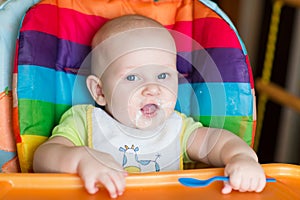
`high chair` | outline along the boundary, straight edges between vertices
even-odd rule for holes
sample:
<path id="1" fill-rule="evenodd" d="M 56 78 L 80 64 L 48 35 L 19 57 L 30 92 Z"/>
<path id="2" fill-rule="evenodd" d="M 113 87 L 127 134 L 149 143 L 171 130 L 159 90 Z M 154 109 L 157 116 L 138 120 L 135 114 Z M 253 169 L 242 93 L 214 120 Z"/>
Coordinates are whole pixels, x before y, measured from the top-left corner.
<path id="1" fill-rule="evenodd" d="M 120 0 L 112 1 L 92 0 L 88 1 L 70 0 L 43 0 L 27 11 L 22 22 L 17 43 L 15 58 L 13 89 L 15 91 L 13 112 L 14 124 L 14 130 L 20 167 L 22 172 L 32 172 L 32 160 L 35 149 L 51 135 L 51 130 L 58 122 L 62 114 L 74 104 L 83 103 L 93 103 L 90 98 L 84 85 L 86 73 L 81 73 L 81 64 L 90 51 L 90 45 L 91 39 L 98 28 L 109 19 L 126 14 L 141 14 L 157 20 L 170 30 L 176 31 L 181 38 L 186 38 L 187 43 L 177 42 L 178 58 L 177 63 L 178 71 L 183 75 L 179 82 L 178 102 L 176 109 L 201 122 L 205 126 L 215 127 L 227 129 L 239 136 L 250 145 L 253 146 L 255 133 L 256 115 L 254 85 L 251 68 L 245 47 L 234 26 L 228 17 L 216 4 L 209 0 L 193 1 L 189 0 L 165 1 L 126 1 Z M 74 96 L 73 88 L 80 85 L 80 95 Z M 185 168 L 197 167 L 193 165 Z"/>

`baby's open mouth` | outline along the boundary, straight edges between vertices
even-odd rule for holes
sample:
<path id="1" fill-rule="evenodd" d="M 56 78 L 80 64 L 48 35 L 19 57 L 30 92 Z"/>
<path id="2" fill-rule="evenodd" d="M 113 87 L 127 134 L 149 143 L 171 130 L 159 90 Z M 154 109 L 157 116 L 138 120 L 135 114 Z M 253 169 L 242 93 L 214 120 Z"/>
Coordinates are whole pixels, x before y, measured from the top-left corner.
<path id="1" fill-rule="evenodd" d="M 156 104 L 147 104 L 141 108 L 141 112 L 142 112 L 144 116 L 149 117 L 153 117 L 155 116 L 157 111 L 159 108 Z"/>

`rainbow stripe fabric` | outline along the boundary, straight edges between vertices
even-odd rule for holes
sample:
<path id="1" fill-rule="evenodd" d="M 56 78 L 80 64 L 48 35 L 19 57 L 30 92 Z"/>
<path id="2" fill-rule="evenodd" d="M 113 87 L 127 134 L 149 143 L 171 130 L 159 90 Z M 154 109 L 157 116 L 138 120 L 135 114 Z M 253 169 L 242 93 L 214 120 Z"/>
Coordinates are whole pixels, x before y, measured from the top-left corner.
<path id="1" fill-rule="evenodd" d="M 255 125 L 255 105 L 252 75 L 247 53 L 235 29 L 227 17 L 215 4 L 208 0 L 192 1 L 188 0 L 176 1 L 127 1 L 119 0 L 111 1 L 91 0 L 87 1 L 73 0 L 44 0 L 30 9 L 25 16 L 19 34 L 16 62 L 14 72 L 17 76 L 17 88 L 18 104 L 14 111 L 14 116 L 18 123 L 14 128 L 17 138 L 17 145 L 19 158 L 22 172 L 32 171 L 32 156 L 34 149 L 51 135 L 51 130 L 58 122 L 63 112 L 74 104 L 92 102 L 84 85 L 85 79 L 85 74 L 79 73 L 82 62 L 90 51 L 90 43 L 94 34 L 104 22 L 112 18 L 126 14 L 140 14 L 153 18 L 160 22 L 167 28 L 183 34 L 190 39 L 191 43 L 178 41 L 178 69 L 181 74 L 178 98 L 176 109 L 202 122 L 204 125 L 228 129 L 243 138 L 249 145 L 253 145 Z M 192 43 L 200 44 L 199 48 L 191 48 Z M 74 99 L 74 89 L 79 92 Z M 74 87 L 74 82 L 80 83 Z"/>

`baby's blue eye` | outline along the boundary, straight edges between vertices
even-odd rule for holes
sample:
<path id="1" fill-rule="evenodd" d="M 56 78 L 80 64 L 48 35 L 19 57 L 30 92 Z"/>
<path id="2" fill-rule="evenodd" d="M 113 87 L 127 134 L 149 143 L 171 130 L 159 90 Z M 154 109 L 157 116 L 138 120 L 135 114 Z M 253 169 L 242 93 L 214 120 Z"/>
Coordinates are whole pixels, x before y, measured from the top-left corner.
<path id="1" fill-rule="evenodd" d="M 166 73 L 162 73 L 158 75 L 158 79 L 166 79 L 168 76 L 168 74 Z"/>
<path id="2" fill-rule="evenodd" d="M 125 78 L 129 81 L 134 81 L 138 80 L 138 77 L 135 75 L 129 75 Z"/>

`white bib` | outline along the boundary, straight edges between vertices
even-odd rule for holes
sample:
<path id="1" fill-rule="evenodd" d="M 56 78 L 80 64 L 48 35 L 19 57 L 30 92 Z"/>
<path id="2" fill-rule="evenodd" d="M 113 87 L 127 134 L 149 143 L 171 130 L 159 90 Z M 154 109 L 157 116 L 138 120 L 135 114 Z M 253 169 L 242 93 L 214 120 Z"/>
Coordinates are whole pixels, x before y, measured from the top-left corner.
<path id="1" fill-rule="evenodd" d="M 180 137 L 183 123 L 181 117 L 175 111 L 166 121 L 166 122 L 155 130 L 147 131 L 124 126 L 107 114 L 106 112 L 99 108 L 94 108 L 92 115 L 92 140 L 93 148 L 102 152 L 106 152 L 113 156 L 115 160 L 121 164 L 126 171 L 131 172 L 144 172 L 163 171 L 176 170 L 180 169 L 180 164 L 182 157 Z"/>

